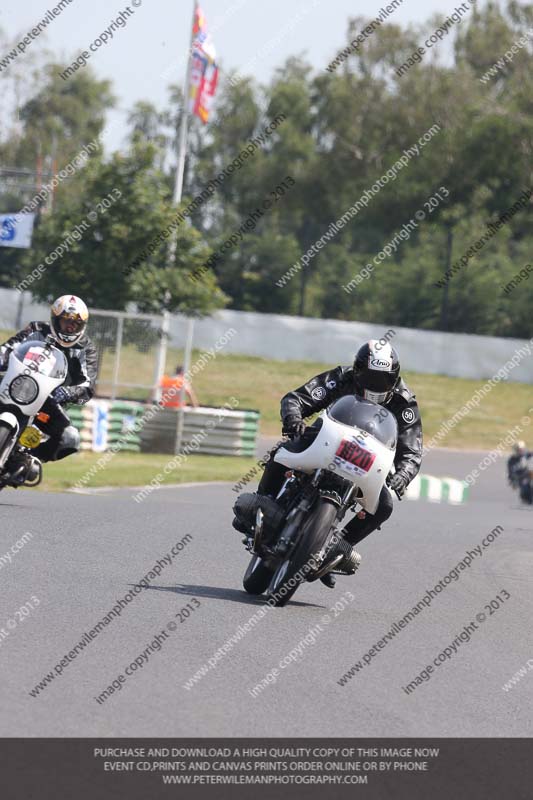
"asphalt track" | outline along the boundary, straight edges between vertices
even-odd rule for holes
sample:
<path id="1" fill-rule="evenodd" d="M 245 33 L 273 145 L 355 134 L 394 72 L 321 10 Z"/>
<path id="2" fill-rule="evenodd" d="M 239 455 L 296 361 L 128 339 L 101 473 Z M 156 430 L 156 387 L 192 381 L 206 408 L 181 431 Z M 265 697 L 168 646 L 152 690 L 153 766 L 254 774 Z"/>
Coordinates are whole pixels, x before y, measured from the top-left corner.
<path id="1" fill-rule="evenodd" d="M 533 670 L 507 693 L 501 688 L 533 655 L 532 631 L 533 509 L 520 507 L 505 481 L 502 461 L 485 472 L 463 507 L 403 501 L 386 527 L 359 546 L 364 560 L 357 576 L 340 580 L 333 592 L 318 584 L 304 586 L 287 608 L 270 610 L 190 691 L 183 685 L 257 610 L 261 603 L 241 592 L 241 579 L 248 557 L 231 525 L 231 507 L 236 495 L 227 484 L 160 489 L 139 505 L 126 490 L 81 495 L 6 491 L 0 495 L 0 556 L 27 530 L 34 536 L 0 571 L 1 597 L 0 627 L 9 634 L 0 639 L 1 736 L 502 736 L 532 736 Z M 343 687 L 336 682 L 376 642 L 498 524 L 505 529 L 487 549 L 374 657 Z M 34 698 L 29 693 L 144 575 L 188 533 L 193 537 L 173 561 Z M 481 611 L 488 615 L 470 640 L 408 696 L 403 690 Z M 429 455 L 424 464 L 425 473 L 462 478 L 483 456 L 440 451 Z M 101 705 L 95 700 L 162 630 L 168 632 L 161 647 Z M 299 660 L 279 670 L 279 663 L 318 623 L 322 628 L 312 643 L 302 647 Z M 255 698 L 248 692 L 275 666 L 281 675 Z M 484 606 L 503 591 L 511 596 L 490 617 Z M 40 601 L 28 616 L 15 620 L 16 611 L 34 596 Z M 337 617 L 330 609 L 349 590 L 355 597 Z M 189 603 L 196 609 L 181 624 L 175 615 Z"/>

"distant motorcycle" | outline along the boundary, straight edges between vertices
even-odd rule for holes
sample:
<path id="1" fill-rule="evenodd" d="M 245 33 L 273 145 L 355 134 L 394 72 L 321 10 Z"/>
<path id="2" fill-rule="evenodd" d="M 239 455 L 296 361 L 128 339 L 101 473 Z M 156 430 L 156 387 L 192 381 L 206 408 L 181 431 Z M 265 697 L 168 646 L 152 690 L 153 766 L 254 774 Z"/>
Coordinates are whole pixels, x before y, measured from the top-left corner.
<path id="1" fill-rule="evenodd" d="M 523 456 L 513 469 L 511 484 L 514 488 L 518 489 L 519 495 L 521 499 L 524 503 L 529 505 L 533 504 L 533 455 Z"/>
<path id="2" fill-rule="evenodd" d="M 29 341 L 16 345 L 10 354 L 7 368 L 0 383 L 0 489 L 9 486 L 17 487 L 22 485 L 37 486 L 42 480 L 42 467 L 40 462 L 30 452 L 45 439 L 46 435 L 34 422 L 38 422 L 45 428 L 48 417 L 39 410 L 55 389 L 63 384 L 68 374 L 68 365 L 64 354 L 53 343 L 52 338 L 45 341 Z"/>
<path id="3" fill-rule="evenodd" d="M 355 396 L 345 396 L 334 403 L 319 417 L 317 437 L 306 450 L 297 454 L 282 446 L 276 453 L 275 460 L 288 468 L 285 482 L 275 500 L 255 494 L 242 494 L 233 508 L 237 518 L 248 532 L 245 543 L 252 556 L 243 581 L 244 588 L 249 594 L 258 595 L 266 592 L 273 605 L 284 606 L 303 582 L 312 582 L 335 570 L 343 562 L 345 571 L 335 574 L 352 574 L 359 564 L 345 563 L 353 558 L 351 545 L 339 535 L 340 523 L 348 510 L 376 513 L 381 491 L 393 465 L 397 441 L 397 421 L 387 409 Z"/>

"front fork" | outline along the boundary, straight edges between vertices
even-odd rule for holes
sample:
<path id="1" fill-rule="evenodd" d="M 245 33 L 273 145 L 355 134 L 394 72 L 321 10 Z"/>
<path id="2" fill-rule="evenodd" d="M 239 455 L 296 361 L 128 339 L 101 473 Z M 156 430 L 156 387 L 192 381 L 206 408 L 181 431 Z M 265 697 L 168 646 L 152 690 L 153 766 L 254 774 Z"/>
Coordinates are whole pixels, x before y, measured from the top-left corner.
<path id="1" fill-rule="evenodd" d="M 350 506 L 356 504 L 353 496 L 356 490 L 356 486 L 352 484 L 346 488 L 342 497 L 336 493 L 337 497 L 335 499 L 330 496 L 328 498 L 338 506 L 336 520 L 336 524 L 333 530 L 333 534 L 326 543 L 320 555 L 323 561 L 322 566 L 317 572 L 315 578 L 320 578 L 337 567 L 342 561 L 344 557 L 343 553 L 339 551 L 337 545 L 341 538 L 341 531 L 340 524 Z"/>
<path id="2" fill-rule="evenodd" d="M 0 415 L 0 426 L 9 431 L 10 437 L 6 442 L 6 445 L 0 455 L 0 471 L 4 468 L 6 463 L 9 458 L 17 440 L 20 429 L 19 421 L 15 415 L 9 411 L 3 411 Z"/>
<path id="3" fill-rule="evenodd" d="M 297 537 L 300 526 L 305 516 L 310 510 L 316 499 L 316 490 L 323 470 L 318 469 L 315 473 L 307 490 L 304 495 L 295 508 L 290 511 L 280 536 L 274 548 L 277 556 L 284 557 L 289 550 L 294 544 L 295 537 Z M 295 479 L 291 470 L 275 500 L 281 499 L 283 495 L 288 489 L 290 485 Z M 313 491 L 308 490 L 312 487 Z"/>
<path id="4" fill-rule="evenodd" d="M 342 496 L 336 492 L 320 491 L 319 485 L 323 470 L 317 469 L 311 481 L 311 485 L 316 491 L 306 495 L 290 513 L 289 517 L 276 546 L 276 553 L 283 557 L 294 543 L 294 539 L 303 520 L 317 499 L 317 495 L 328 499 L 337 506 L 337 524 L 342 520 L 349 506 L 353 504 L 353 498 L 356 488 L 352 483 L 347 487 Z M 335 527 L 333 538 L 328 541 L 321 555 L 325 557 L 328 550 L 338 541 L 339 531 Z M 280 498 L 293 478 L 289 477 L 285 482 L 276 499 Z"/>

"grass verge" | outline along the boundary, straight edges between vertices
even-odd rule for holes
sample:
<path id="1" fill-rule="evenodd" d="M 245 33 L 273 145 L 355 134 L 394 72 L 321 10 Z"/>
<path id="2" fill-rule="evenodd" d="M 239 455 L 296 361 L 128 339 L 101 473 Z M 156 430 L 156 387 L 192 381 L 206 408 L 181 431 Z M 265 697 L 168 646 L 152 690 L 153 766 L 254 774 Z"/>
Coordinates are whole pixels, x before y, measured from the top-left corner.
<path id="1" fill-rule="evenodd" d="M 280 432 L 279 409 L 281 396 L 308 381 L 311 377 L 334 366 L 307 362 L 279 362 L 250 357 L 220 355 L 196 377 L 195 386 L 201 402 L 208 405 L 223 404 L 232 394 L 239 399 L 241 408 L 258 408 L 261 413 L 261 431 L 263 435 L 277 436 Z M 492 449 L 519 420 L 533 404 L 532 387 L 528 384 L 502 382 L 481 400 L 480 404 L 458 423 L 441 442 L 441 446 L 468 449 Z M 451 418 L 486 381 L 409 373 L 403 374 L 407 384 L 416 395 L 421 410 L 425 440 L 429 441 L 438 431 L 443 423 Z M 495 363 L 495 372 L 501 365 Z"/>
<path id="2" fill-rule="evenodd" d="M 93 475 L 84 484 L 85 488 L 108 486 L 122 487 L 131 486 L 144 486 L 160 473 L 171 458 L 167 455 L 118 453 L 108 464 Z M 205 481 L 238 481 L 248 471 L 253 460 L 249 458 L 192 455 L 170 474 L 163 475 L 162 484 L 172 484 Z M 41 488 L 47 491 L 61 491 L 75 486 L 98 461 L 102 454 L 83 452 L 61 461 L 43 465 L 44 478 Z"/>
<path id="3" fill-rule="evenodd" d="M 313 376 L 334 366 L 316 362 L 297 361 L 283 362 L 245 356 L 218 354 L 194 379 L 195 390 L 202 405 L 213 406 L 223 405 L 232 396 L 238 397 L 241 408 L 253 408 L 261 411 L 261 435 L 278 437 L 281 428 L 279 416 L 280 399 L 284 394 L 308 381 Z M 468 449 L 492 449 L 525 414 L 533 403 L 531 385 L 503 382 L 493 388 L 480 404 L 440 441 L 441 446 Z M 416 394 L 422 415 L 425 441 L 429 441 L 439 430 L 442 424 L 453 416 L 485 382 L 444 376 L 407 373 L 403 377 Z M 140 485 L 151 479 L 168 460 L 165 456 L 138 456 L 121 454 L 88 485 Z M 204 480 L 236 480 L 251 468 L 254 459 L 192 456 L 180 470 L 180 477 L 170 475 L 169 482 Z M 47 465 L 46 487 L 62 488 L 75 482 L 92 463 L 88 453 L 78 456 L 86 462 L 69 459 L 66 466 Z M 123 351 L 121 376 L 124 381 L 136 382 L 140 354 L 134 347 L 128 346 Z M 167 370 L 171 370 L 183 358 L 179 350 L 170 347 L 167 358 Z M 193 351 L 192 364 L 199 359 L 201 351 Z M 146 375 L 154 368 L 151 362 L 146 368 Z M 533 434 L 529 445 L 533 448 Z M 0 331 L 0 342 L 5 338 Z M 495 372 L 500 365 L 494 364 Z"/>

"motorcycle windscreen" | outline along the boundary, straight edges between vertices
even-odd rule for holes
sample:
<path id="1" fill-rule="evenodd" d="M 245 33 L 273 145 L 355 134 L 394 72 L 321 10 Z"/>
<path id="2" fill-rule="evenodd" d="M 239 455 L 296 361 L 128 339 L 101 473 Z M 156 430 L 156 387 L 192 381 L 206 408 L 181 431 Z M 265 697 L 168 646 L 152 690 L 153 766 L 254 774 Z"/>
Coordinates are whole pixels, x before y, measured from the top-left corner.
<path id="1" fill-rule="evenodd" d="M 38 373 L 55 380 L 63 380 L 67 377 L 68 367 L 66 359 L 64 355 L 59 349 L 44 342 L 37 341 L 29 341 L 18 344 L 13 350 L 13 354 L 28 370 L 27 374 Z"/>
<path id="2" fill-rule="evenodd" d="M 358 428 L 365 431 L 374 437 L 391 451 L 396 449 L 398 429 L 395 417 L 385 408 L 355 395 L 350 395 L 337 400 L 328 408 L 327 413 L 330 418 L 347 426 Z"/>

